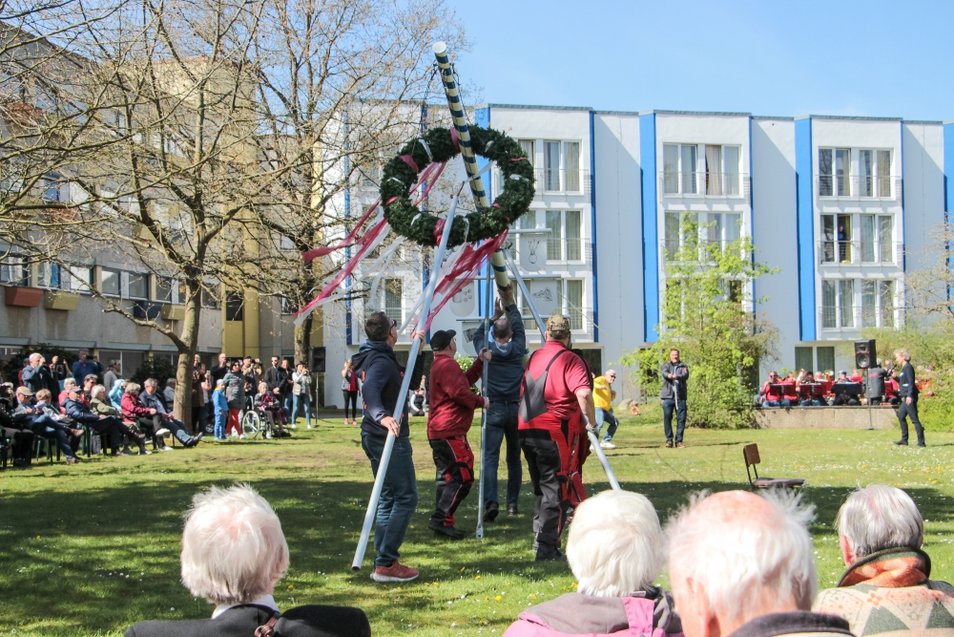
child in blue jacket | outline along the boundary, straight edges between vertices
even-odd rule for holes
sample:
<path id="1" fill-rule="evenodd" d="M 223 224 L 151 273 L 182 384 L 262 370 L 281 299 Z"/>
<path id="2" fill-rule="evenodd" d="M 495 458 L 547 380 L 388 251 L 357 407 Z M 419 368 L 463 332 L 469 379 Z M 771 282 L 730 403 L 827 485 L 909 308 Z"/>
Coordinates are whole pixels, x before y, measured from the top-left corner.
<path id="1" fill-rule="evenodd" d="M 216 440 L 226 440 L 225 428 L 229 410 L 227 401 L 225 397 L 224 389 L 225 385 L 224 381 L 220 379 L 217 383 L 212 395 L 212 402 L 214 410 L 214 436 Z"/>

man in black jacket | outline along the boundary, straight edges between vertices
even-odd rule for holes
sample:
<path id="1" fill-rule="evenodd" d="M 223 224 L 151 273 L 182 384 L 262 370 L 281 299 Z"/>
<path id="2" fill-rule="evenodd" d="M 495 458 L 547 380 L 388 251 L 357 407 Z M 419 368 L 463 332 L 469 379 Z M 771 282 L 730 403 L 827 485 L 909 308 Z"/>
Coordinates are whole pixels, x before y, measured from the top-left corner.
<path id="1" fill-rule="evenodd" d="M 689 368 L 680 360 L 680 353 L 678 349 L 672 348 L 669 354 L 669 360 L 664 363 L 661 369 L 662 385 L 660 395 L 663 409 L 664 421 L 665 447 L 670 448 L 674 447 L 681 448 L 685 445 L 683 441 L 687 410 L 686 402 L 687 396 L 687 382 L 689 375 Z M 672 428 L 672 417 L 675 409 L 677 420 L 677 428 L 674 439 Z"/>
<path id="2" fill-rule="evenodd" d="M 388 435 L 393 434 L 396 438 L 387 468 L 376 514 L 374 547 L 376 551 L 375 566 L 370 578 L 378 582 L 401 582 L 410 581 L 418 577 L 419 571 L 398 562 L 399 551 L 418 501 L 418 495 L 409 432 L 406 403 L 403 413 L 395 416 L 404 371 L 396 359 L 393 348 L 397 340 L 397 324 L 382 312 L 374 312 L 365 321 L 365 331 L 368 339 L 353 358 L 354 369 L 363 379 L 362 391 L 365 404 L 361 426 L 362 446 L 371 464 L 372 472 L 376 477 Z M 415 381 L 420 373 L 413 373 L 411 385 L 416 385 Z M 424 360 L 419 356 L 418 364 Z"/>
<path id="3" fill-rule="evenodd" d="M 915 380 L 914 368 L 910 363 L 910 354 L 904 349 L 897 349 L 895 353 L 895 359 L 901 370 L 898 380 L 900 403 L 899 401 L 898 415 L 901 432 L 901 439 L 895 442 L 896 445 L 908 445 L 908 427 L 906 418 L 909 416 L 917 434 L 918 447 L 925 447 L 925 439 L 924 430 L 919 420 L 917 406 L 919 392 Z"/>

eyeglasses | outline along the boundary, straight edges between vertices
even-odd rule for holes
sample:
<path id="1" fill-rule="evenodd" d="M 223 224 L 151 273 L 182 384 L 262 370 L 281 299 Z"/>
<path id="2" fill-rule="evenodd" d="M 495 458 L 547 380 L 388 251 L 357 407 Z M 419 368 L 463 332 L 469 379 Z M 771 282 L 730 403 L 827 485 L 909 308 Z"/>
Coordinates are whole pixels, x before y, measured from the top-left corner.
<path id="1" fill-rule="evenodd" d="M 390 325 L 391 328 L 397 328 L 397 321 L 394 319 L 392 319 Z"/>

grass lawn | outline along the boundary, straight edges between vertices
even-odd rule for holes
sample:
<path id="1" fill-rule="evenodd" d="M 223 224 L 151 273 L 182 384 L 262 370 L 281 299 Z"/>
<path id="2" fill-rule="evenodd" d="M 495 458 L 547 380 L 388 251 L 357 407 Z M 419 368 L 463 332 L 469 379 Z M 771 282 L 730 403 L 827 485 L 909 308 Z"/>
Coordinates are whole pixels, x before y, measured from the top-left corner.
<path id="1" fill-rule="evenodd" d="M 120 635 L 127 626 L 144 618 L 205 618 L 212 610 L 206 602 L 192 598 L 180 584 L 178 558 L 182 516 L 194 491 L 209 484 L 252 483 L 272 504 L 282 521 L 291 551 L 291 569 L 275 593 L 281 607 L 310 603 L 357 605 L 367 611 L 375 635 L 499 635 L 523 608 L 574 589 L 575 583 L 565 564 L 534 563 L 531 543 L 532 494 L 525 477 L 518 518 L 503 515 L 486 527 L 485 538 L 453 542 L 436 537 L 425 527 L 433 497 L 433 468 L 421 418 L 411 420 L 421 501 L 402 550 L 402 561 L 421 569 L 419 581 L 402 585 L 378 585 L 369 579 L 373 545 L 359 573 L 349 570 L 372 483 L 356 427 L 345 427 L 337 414 L 309 432 L 300 426 L 291 440 L 200 444 L 196 449 L 112 459 L 94 459 L 76 466 L 40 461 L 29 471 L 7 469 L 0 476 L 0 556 L 4 565 L 0 583 L 0 633 L 42 637 Z M 759 442 L 765 474 L 807 477 L 805 496 L 818 510 L 812 529 L 821 587 L 833 586 L 842 571 L 832 521 L 843 497 L 857 485 L 880 481 L 907 489 L 927 519 L 926 549 L 933 558 L 933 578 L 954 581 L 954 431 L 929 425 L 926 449 L 894 447 L 897 431 L 837 430 L 799 430 L 687 431 L 685 449 L 663 449 L 659 411 L 648 409 L 640 418 L 624 418 L 615 440 L 620 448 L 607 453 L 623 487 L 646 494 L 655 504 L 663 521 L 695 491 L 748 488 L 740 447 L 746 442 Z M 589 460 L 585 476 L 590 493 L 609 487 L 595 457 Z M 462 529 L 475 528 L 477 485 L 457 516 Z M 470 438 L 476 449 L 479 430 Z"/>

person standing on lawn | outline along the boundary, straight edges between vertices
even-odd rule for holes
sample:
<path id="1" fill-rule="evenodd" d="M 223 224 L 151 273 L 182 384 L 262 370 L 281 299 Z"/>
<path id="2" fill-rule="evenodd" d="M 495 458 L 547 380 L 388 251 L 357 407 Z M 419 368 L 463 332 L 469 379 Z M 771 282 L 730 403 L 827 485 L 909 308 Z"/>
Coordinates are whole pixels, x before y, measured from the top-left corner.
<path id="1" fill-rule="evenodd" d="M 689 368 L 680 360 L 680 351 L 674 347 L 670 351 L 668 360 L 664 363 L 661 369 L 662 385 L 660 394 L 663 410 L 664 421 L 665 447 L 670 448 L 675 447 L 682 448 L 687 411 L 687 382 L 689 375 Z M 674 439 L 672 428 L 673 411 L 676 412 L 677 427 Z"/>
<path id="2" fill-rule="evenodd" d="M 418 500 L 406 405 L 398 420 L 394 416 L 401 389 L 404 370 L 398 362 L 393 349 L 398 337 L 396 321 L 389 319 L 385 313 L 379 311 L 371 314 L 365 321 L 365 331 L 368 339 L 353 358 L 354 368 L 364 379 L 363 390 L 364 402 L 363 419 L 361 425 L 361 442 L 376 478 L 388 434 L 392 434 L 396 437 L 388 464 L 376 513 L 374 545 L 376 553 L 371 579 L 377 582 L 406 582 L 417 578 L 420 571 L 398 562 L 399 553 Z M 423 367 L 423 357 L 418 357 L 411 381 L 420 376 L 419 366 Z M 423 333 L 413 337 L 423 339 Z"/>
<path id="3" fill-rule="evenodd" d="M 906 349 L 898 349 L 895 353 L 896 362 L 902 368 L 898 378 L 898 394 L 900 399 L 898 411 L 898 416 L 902 438 L 894 443 L 905 447 L 908 443 L 908 428 L 907 419 L 909 416 L 915 428 L 919 447 L 925 447 L 925 439 L 924 430 L 918 416 L 918 398 L 919 392 L 916 382 L 914 369 L 910 362 L 911 357 Z"/>
<path id="4" fill-rule="evenodd" d="M 593 391 L 596 419 L 596 428 L 599 433 L 604 423 L 609 423 L 600 443 L 602 449 L 615 449 L 616 445 L 612 441 L 619 425 L 618 421 L 613 412 L 612 403 L 616 396 L 616 391 L 611 387 L 617 376 L 615 370 L 609 369 L 601 376 L 597 376 L 594 380 L 594 387 Z"/>
<path id="5" fill-rule="evenodd" d="M 477 395 L 471 388 L 480 377 L 483 369 L 483 356 L 489 356 L 487 349 L 483 349 L 465 373 L 455 359 L 457 348 L 455 330 L 439 330 L 431 338 L 431 346 L 434 353 L 431 375 L 430 413 L 427 424 L 427 432 L 436 468 L 436 488 L 435 509 L 427 526 L 436 533 L 454 539 L 462 539 L 466 533 L 454 526 L 454 514 L 460 504 L 468 494 L 474 481 L 474 456 L 467 439 L 467 433 L 471 427 L 476 407 L 489 407 L 488 398 Z"/>

